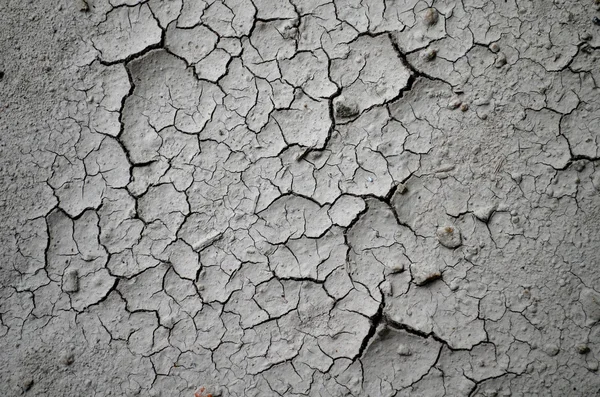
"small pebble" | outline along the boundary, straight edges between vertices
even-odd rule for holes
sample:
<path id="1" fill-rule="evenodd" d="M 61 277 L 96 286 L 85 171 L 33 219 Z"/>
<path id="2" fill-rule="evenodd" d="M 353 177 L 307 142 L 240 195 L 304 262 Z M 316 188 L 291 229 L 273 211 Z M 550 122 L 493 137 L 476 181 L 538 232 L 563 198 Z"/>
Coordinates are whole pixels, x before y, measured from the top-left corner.
<path id="1" fill-rule="evenodd" d="M 87 2 L 87 0 L 79 0 L 79 10 L 83 12 L 86 12 L 90 10 L 89 6 Z"/>
<path id="2" fill-rule="evenodd" d="M 595 25 L 600 26 L 600 17 L 599 19 L 596 15 L 592 20 L 592 21 Z"/>
<path id="3" fill-rule="evenodd" d="M 589 32 L 585 32 L 581 34 L 581 39 L 585 41 L 587 41 L 591 40 L 592 36 Z"/>
<path id="4" fill-rule="evenodd" d="M 33 386 L 34 382 L 33 378 L 29 377 L 28 377 L 23 380 L 23 388 L 25 391 L 29 391 Z"/>
<path id="5" fill-rule="evenodd" d="M 500 68 L 506 64 L 507 62 L 506 56 L 502 53 L 498 53 L 496 60 L 494 64 L 494 65 L 496 68 Z"/>
<path id="6" fill-rule="evenodd" d="M 396 263 L 391 266 L 390 271 L 393 275 L 395 273 L 399 273 L 403 271 L 404 269 L 404 265 L 400 263 Z"/>
<path id="7" fill-rule="evenodd" d="M 425 12 L 423 19 L 426 26 L 431 26 L 435 25 L 438 21 L 439 17 L 439 15 L 436 9 L 434 8 L 428 8 Z"/>
<path id="8" fill-rule="evenodd" d="M 459 284 L 458 280 L 453 280 L 450 284 L 450 290 L 453 291 L 457 291 L 459 288 Z"/>
<path id="9" fill-rule="evenodd" d="M 576 349 L 579 354 L 586 354 L 590 352 L 590 348 L 585 344 L 580 344 L 576 346 Z"/>
<path id="10" fill-rule="evenodd" d="M 494 53 L 498 53 L 500 49 L 500 45 L 499 47 L 498 43 L 494 42 L 489 45 L 489 49 Z"/>
<path id="11" fill-rule="evenodd" d="M 398 183 L 396 186 L 396 190 L 399 194 L 403 194 L 407 192 L 407 188 L 405 184 L 401 183 Z"/>
<path id="12" fill-rule="evenodd" d="M 460 106 L 460 110 L 463 112 L 465 112 L 469 109 L 469 105 L 466 103 L 462 103 Z"/>
<path id="13" fill-rule="evenodd" d="M 557 345 L 553 344 L 547 344 L 544 346 L 544 350 L 547 355 L 552 356 L 556 356 L 559 352 L 559 348 Z"/>
<path id="14" fill-rule="evenodd" d="M 455 98 L 451 100 L 448 105 L 448 108 L 452 110 L 457 109 L 461 104 L 462 102 L 459 98 Z"/>
<path id="15" fill-rule="evenodd" d="M 61 361 L 62 364 L 68 366 L 72 365 L 74 362 L 74 355 L 71 353 L 67 353 L 62 356 Z"/>
<path id="16" fill-rule="evenodd" d="M 423 286 L 432 282 L 438 280 L 442 278 L 442 274 L 438 271 L 426 271 L 422 272 L 417 272 L 414 276 L 414 280 L 415 284 L 419 286 Z"/>
<path id="17" fill-rule="evenodd" d="M 435 49 L 430 48 L 425 50 L 421 53 L 421 57 L 424 61 L 429 62 L 435 59 L 435 58 L 437 54 L 437 50 Z"/>

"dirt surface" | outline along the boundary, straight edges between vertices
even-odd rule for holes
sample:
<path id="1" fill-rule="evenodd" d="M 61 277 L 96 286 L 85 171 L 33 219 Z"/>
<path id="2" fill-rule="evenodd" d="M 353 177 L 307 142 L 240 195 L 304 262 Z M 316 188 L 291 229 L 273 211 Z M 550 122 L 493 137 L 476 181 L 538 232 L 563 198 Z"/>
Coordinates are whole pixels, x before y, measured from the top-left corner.
<path id="1" fill-rule="evenodd" d="M 600 4 L 595 0 L 562 1 L 258 0 L 63 0 L 57 2 L 0 0 L 0 223 L 0 283 L 0 395 L 105 396 L 600 396 Z"/>

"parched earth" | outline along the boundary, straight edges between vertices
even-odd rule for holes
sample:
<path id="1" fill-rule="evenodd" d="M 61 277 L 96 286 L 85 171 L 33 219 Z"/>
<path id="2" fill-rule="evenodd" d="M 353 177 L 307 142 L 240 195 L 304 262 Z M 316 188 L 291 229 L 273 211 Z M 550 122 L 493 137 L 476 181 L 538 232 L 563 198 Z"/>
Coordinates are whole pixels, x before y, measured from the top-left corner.
<path id="1" fill-rule="evenodd" d="M 0 181 L 0 253 L 0 395 L 5 396 L 424 396 L 600 396 L 600 1 L 500 0 L 429 1 L 397 0 L 94 0 L 0 1 Z"/>

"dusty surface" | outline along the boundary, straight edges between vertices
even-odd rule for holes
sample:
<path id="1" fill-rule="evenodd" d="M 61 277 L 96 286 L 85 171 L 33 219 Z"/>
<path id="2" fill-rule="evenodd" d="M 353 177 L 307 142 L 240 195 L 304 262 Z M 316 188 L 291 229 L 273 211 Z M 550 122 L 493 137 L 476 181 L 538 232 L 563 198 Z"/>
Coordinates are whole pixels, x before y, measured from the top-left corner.
<path id="1" fill-rule="evenodd" d="M 592 396 L 600 394 L 600 19 L 598 1 L 552 1 L 270 0 L 118 0 L 28 1 L 0 1 L 0 156 L 1 178 L 0 395 L 71 396 L 531 396 Z"/>

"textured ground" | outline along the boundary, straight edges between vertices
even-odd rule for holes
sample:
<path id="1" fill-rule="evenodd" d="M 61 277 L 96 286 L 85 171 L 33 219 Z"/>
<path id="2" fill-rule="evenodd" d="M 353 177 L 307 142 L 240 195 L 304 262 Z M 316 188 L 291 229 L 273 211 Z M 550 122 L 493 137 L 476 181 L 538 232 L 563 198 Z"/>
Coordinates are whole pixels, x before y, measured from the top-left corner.
<path id="1" fill-rule="evenodd" d="M 105 396 L 600 396 L 600 3 L 593 0 L 474 0 L 429 2 L 408 0 L 84 0 L 40 1 L 0 0 L 0 209 L 0 395 Z"/>

